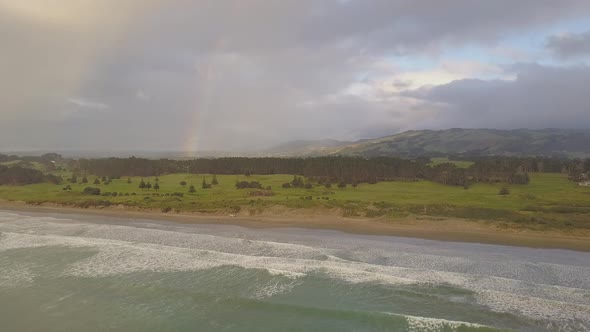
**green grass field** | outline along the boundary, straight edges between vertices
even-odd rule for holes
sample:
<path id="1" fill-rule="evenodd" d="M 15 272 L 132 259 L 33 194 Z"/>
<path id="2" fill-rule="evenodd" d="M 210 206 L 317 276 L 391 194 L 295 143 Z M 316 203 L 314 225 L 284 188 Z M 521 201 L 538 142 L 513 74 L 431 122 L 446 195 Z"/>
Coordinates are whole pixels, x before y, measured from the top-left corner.
<path id="1" fill-rule="evenodd" d="M 450 160 L 447 158 L 441 157 L 437 157 L 439 158 L 431 158 L 431 160 L 430 165 L 434 166 L 445 163 L 451 163 L 456 165 L 457 167 L 462 168 L 467 168 L 474 164 L 474 162 L 468 161 L 458 161 Z"/>
<path id="2" fill-rule="evenodd" d="M 466 190 L 461 187 L 453 187 L 426 181 L 408 182 L 383 182 L 375 184 L 361 184 L 357 187 L 327 188 L 317 185 L 310 189 L 295 188 L 285 189 L 281 185 L 292 180 L 293 175 L 253 175 L 249 177 L 232 175 L 218 175 L 219 184 L 210 189 L 202 189 L 201 184 L 204 177 L 211 183 L 212 175 L 173 174 L 159 177 L 160 191 L 138 189 L 141 178 L 133 177 L 129 185 L 127 178 L 118 179 L 107 185 L 93 185 L 94 176 L 88 176 L 89 184 L 70 184 L 72 191 L 61 190 L 65 185 L 38 184 L 23 186 L 0 186 L 0 199 L 24 201 L 34 204 L 50 202 L 76 206 L 119 204 L 136 207 L 161 209 L 170 211 L 205 212 L 220 212 L 234 213 L 239 210 L 253 214 L 259 213 L 272 206 L 280 205 L 289 208 L 339 208 L 344 216 L 397 218 L 412 215 L 439 216 L 512 222 L 529 228 L 566 227 L 590 228 L 590 188 L 578 186 L 561 174 L 531 174 L 531 184 L 510 186 L 510 195 L 505 196 L 497 195 L 503 184 L 476 184 Z M 256 189 L 235 189 L 235 181 L 260 181 L 264 187 L 272 186 L 273 196 L 258 196 L 250 194 Z M 102 193 L 117 192 L 118 197 L 83 195 L 82 190 L 86 187 L 99 187 Z M 188 194 L 190 184 L 195 185 L 196 193 Z M 183 197 L 167 195 L 175 192 L 184 193 Z M 155 183 L 155 178 L 143 178 L 147 182 Z M 182 180 L 188 182 L 186 186 L 180 186 Z"/>

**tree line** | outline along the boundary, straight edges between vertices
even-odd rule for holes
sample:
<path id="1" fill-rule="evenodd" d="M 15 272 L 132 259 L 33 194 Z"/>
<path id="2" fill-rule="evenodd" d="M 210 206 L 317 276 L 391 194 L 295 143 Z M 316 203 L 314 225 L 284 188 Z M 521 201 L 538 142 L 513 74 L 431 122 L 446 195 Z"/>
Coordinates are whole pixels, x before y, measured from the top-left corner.
<path id="1" fill-rule="evenodd" d="M 244 175 L 290 174 L 306 178 L 328 186 L 332 184 L 341 186 L 350 185 L 355 186 L 360 183 L 375 183 L 381 181 L 413 181 L 421 179 L 456 186 L 468 186 L 473 183 L 482 182 L 499 182 L 511 184 L 526 184 L 529 180 L 528 174 L 539 172 L 568 174 L 573 181 L 590 181 L 590 159 L 565 159 L 541 157 L 498 157 L 478 157 L 471 160 L 475 163 L 467 168 L 461 168 L 452 163 L 444 163 L 431 166 L 429 158 L 407 159 L 388 157 L 367 158 L 353 157 L 281 158 L 229 158 L 185 160 L 129 158 L 117 158 L 66 160 L 69 169 L 75 172 L 68 182 L 74 183 L 79 181 L 76 174 L 81 177 L 80 183 L 89 183 L 85 174 L 92 174 L 99 177 L 94 180 L 94 184 L 109 183 L 111 179 L 116 179 L 126 176 L 148 177 L 174 173 Z M 19 185 L 48 182 L 58 184 L 64 181 L 60 178 L 31 168 L 15 166 L 0 166 L 0 184 Z M 50 163 L 53 159 L 62 160 L 60 155 L 48 154 L 40 157 L 31 157 L 26 160 Z M 300 178 L 296 178 L 292 183 L 286 184 L 283 187 L 305 187 L 306 183 Z M 211 184 L 204 182 L 201 187 L 206 188 L 216 184 L 217 180 L 214 176 Z M 0 160 L 17 158 L 14 156 L 0 155 Z M 19 161 L 28 157 L 19 157 Z"/>
<path id="2" fill-rule="evenodd" d="M 209 159 L 179 160 L 163 159 L 158 160 L 138 158 L 115 158 L 67 160 L 68 168 L 78 174 L 92 174 L 101 178 L 103 182 L 127 176 L 149 177 L 175 173 L 243 175 L 289 174 L 304 177 L 322 184 L 343 186 L 364 183 L 376 183 L 380 181 L 413 181 L 422 179 L 455 186 L 468 186 L 473 183 L 482 182 L 499 182 L 511 184 L 526 184 L 529 180 L 529 173 L 543 172 L 568 174 L 572 180 L 578 181 L 588 179 L 590 172 L 590 159 L 566 159 L 539 157 L 498 157 L 478 157 L 471 160 L 475 163 L 467 168 L 461 168 L 452 163 L 444 163 L 433 166 L 428 158 L 406 159 L 390 157 L 363 158 L 357 157 L 276 158 L 248 158 L 240 157 Z M 33 169 L 2 166 L 3 176 L 0 180 L 0 184 L 27 184 L 45 182 L 63 182 L 60 178 L 46 175 Z M 296 180 L 283 186 L 305 187 L 306 183 Z M 48 154 L 38 158 L 45 160 L 62 158 L 58 155 Z M 203 188 L 215 185 L 217 180 L 214 176 L 211 184 L 203 183 Z M 98 177 L 93 183 L 101 183 Z M 83 176 L 82 183 L 89 181 Z M 73 184 L 74 175 L 70 180 Z"/>
<path id="3" fill-rule="evenodd" d="M 155 176 L 174 173 L 245 175 L 256 174 L 260 175 L 279 174 L 290 174 L 304 177 L 322 183 L 326 183 L 355 185 L 359 183 L 374 183 L 382 181 L 413 181 L 421 179 L 457 186 L 467 186 L 472 183 L 483 182 L 500 182 L 512 184 L 526 184 L 529 180 L 528 173 L 543 172 L 566 173 L 576 170 L 581 173 L 586 172 L 590 162 L 565 159 L 506 157 L 495 157 L 477 158 L 469 168 L 461 168 L 452 163 L 445 163 L 432 166 L 428 158 L 406 159 L 387 157 L 368 158 L 352 157 L 281 158 L 246 158 L 240 157 L 211 159 L 177 160 L 164 159 L 156 160 L 137 158 L 127 158 L 83 159 L 71 161 L 73 167 L 85 173 L 112 177 L 131 176 Z M 296 181 L 289 186 L 297 187 L 306 185 Z"/>
<path id="4" fill-rule="evenodd" d="M 17 166 L 11 167 L 4 166 L 0 165 L 0 185 L 23 185 L 41 183 L 46 183 L 59 184 L 64 181 L 60 177 L 49 174 L 45 174 L 41 171 L 29 168 L 25 168 Z"/>

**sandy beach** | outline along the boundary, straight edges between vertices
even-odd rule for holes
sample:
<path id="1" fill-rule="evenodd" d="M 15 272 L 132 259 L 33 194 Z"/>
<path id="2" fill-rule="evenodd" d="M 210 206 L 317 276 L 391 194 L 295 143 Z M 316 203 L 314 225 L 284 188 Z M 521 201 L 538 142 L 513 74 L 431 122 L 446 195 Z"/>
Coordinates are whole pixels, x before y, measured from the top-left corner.
<path id="1" fill-rule="evenodd" d="M 251 228 L 300 228 L 334 230 L 357 234 L 376 235 L 385 235 L 446 241 L 504 245 L 537 248 L 565 249 L 590 252 L 590 235 L 586 229 L 568 233 L 556 230 L 539 231 L 506 227 L 502 222 L 475 221 L 452 218 L 410 218 L 388 219 L 346 218 L 331 214 L 324 215 L 304 210 L 274 211 L 255 216 L 207 214 L 193 213 L 164 213 L 154 210 L 137 210 L 121 206 L 83 209 L 51 204 L 35 206 L 20 202 L 0 200 L 0 210 L 37 213 L 103 216 L 125 219 L 143 219 L 163 221 L 185 224 L 213 224 L 236 225 Z"/>

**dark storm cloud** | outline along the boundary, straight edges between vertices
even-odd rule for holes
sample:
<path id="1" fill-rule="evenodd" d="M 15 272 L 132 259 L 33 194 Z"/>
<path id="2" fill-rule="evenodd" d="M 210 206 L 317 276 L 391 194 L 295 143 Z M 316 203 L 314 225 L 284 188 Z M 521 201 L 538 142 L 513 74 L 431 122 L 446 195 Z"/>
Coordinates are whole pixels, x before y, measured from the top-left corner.
<path id="1" fill-rule="evenodd" d="M 368 86 L 393 76 L 387 86 L 398 90 L 410 87 L 416 80 L 394 78 L 407 70 L 393 61 L 391 56 L 428 56 L 435 60 L 443 51 L 468 45 L 493 46 L 510 36 L 590 14 L 590 2 L 581 0 L 555 1 L 551 0 L 491 1 L 452 0 L 448 1 L 354 0 L 287 0 L 169 1 L 145 0 L 64 2 L 63 6 L 49 7 L 43 3 L 8 1 L 0 2 L 0 36 L 3 52 L 0 68 L 2 119 L 0 123 L 0 148 L 15 146 L 49 147 L 182 149 L 190 137 L 197 137 L 193 145 L 203 149 L 255 149 L 292 139 L 334 138 L 351 139 L 428 125 L 441 126 L 453 122 L 430 99 L 408 98 L 375 87 L 367 96 L 350 88 L 360 82 Z M 473 95 L 462 98 L 464 106 L 471 103 L 485 109 L 493 106 L 477 104 L 477 94 L 485 93 L 474 88 Z M 488 126 L 474 115 L 465 113 L 474 126 Z M 557 89 L 554 96 L 578 97 L 574 92 Z M 537 110 L 519 107 L 522 116 Z M 482 82 L 483 85 L 509 85 L 505 82 Z M 29 10 L 37 4 L 43 10 Z M 30 135 L 20 135 L 26 127 Z"/>
<path id="2" fill-rule="evenodd" d="M 590 113 L 587 108 L 590 103 L 590 89 L 586 83 L 590 75 L 590 66 L 566 67 L 547 67 L 536 65 L 525 65 L 516 67 L 517 75 L 516 80 L 502 80 L 486 81 L 474 79 L 460 80 L 448 84 L 405 92 L 405 96 L 415 98 L 430 103 L 429 108 L 438 109 L 437 115 L 429 120 L 431 126 L 451 127 L 532 128 L 587 128 L 590 121 Z"/>
<path id="3" fill-rule="evenodd" d="M 577 57 L 590 56 L 590 31 L 577 34 L 567 34 L 549 37 L 546 44 L 547 48 L 553 52 L 557 56 L 563 58 L 573 58 Z"/>

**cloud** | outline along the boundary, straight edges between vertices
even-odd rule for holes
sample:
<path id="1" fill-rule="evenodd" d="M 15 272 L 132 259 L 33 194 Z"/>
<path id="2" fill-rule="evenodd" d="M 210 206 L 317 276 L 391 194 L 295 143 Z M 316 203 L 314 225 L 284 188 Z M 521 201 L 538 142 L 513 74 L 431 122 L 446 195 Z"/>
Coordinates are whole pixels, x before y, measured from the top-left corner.
<path id="1" fill-rule="evenodd" d="M 177 0 L 75 1 L 52 7 L 42 0 L 19 1 L 0 0 L 0 38 L 3 52 L 0 64 L 1 105 L 0 146 L 20 144 L 36 147 L 55 147 L 149 149 L 257 149 L 294 139 L 334 138 L 353 139 L 427 126 L 437 127 L 449 125 L 456 119 L 465 125 L 488 126 L 476 112 L 461 112 L 461 118 L 448 109 L 464 108 L 470 97 L 479 109 L 488 109 L 499 102 L 490 97 L 486 106 L 475 102 L 479 95 L 458 97 L 457 101 L 436 100 L 434 92 L 464 79 L 479 79 L 482 84 L 505 86 L 505 95 L 525 93 L 511 79 L 521 80 L 527 70 L 513 68 L 481 56 L 465 54 L 459 59 L 446 58 L 448 53 L 476 47 L 492 59 L 499 50 L 513 50 L 503 44 L 506 39 L 525 33 L 538 33 L 554 25 L 589 17 L 590 2 L 583 0 L 470 1 L 466 0 L 435 1 L 385 0 L 291 0 L 277 1 L 255 0 L 209 0 L 187 1 Z M 552 95 L 558 100 L 560 95 L 576 98 L 571 105 L 585 100 L 583 94 L 556 88 Z M 517 109 L 522 116 L 535 114 L 537 105 L 527 102 Z M 69 108 L 96 110 L 101 112 L 76 112 L 77 116 L 63 117 L 64 102 Z M 561 75 L 545 76 L 548 85 L 562 83 Z M 483 95 L 486 90 L 475 83 L 466 88 Z M 430 95 L 418 96 L 418 89 L 431 85 Z M 412 89 L 411 97 L 400 93 Z M 25 129 L 34 135 L 22 136 Z"/>
<path id="2" fill-rule="evenodd" d="M 587 128 L 590 121 L 590 114 L 587 107 L 590 103 L 590 91 L 585 83 L 590 76 L 590 66 L 562 67 L 550 67 L 532 64 L 516 66 L 516 78 L 512 80 L 490 80 L 468 79 L 455 81 L 447 84 L 403 92 L 404 96 L 427 102 L 426 107 L 438 110 L 437 116 L 428 120 L 425 124 L 434 127 L 480 127 L 503 128 Z"/>
<path id="3" fill-rule="evenodd" d="M 548 37 L 546 43 L 546 47 L 558 57 L 567 59 L 572 58 L 590 56 L 590 31 L 586 31 L 586 32 L 574 34 L 575 33 L 556 35 Z"/>
<path id="4" fill-rule="evenodd" d="M 136 92 L 136 98 L 141 101 L 148 101 L 150 100 L 150 96 L 147 93 L 140 89 L 139 88 Z"/>
<path id="5" fill-rule="evenodd" d="M 71 104 L 83 109 L 101 110 L 105 110 L 110 109 L 110 106 L 106 104 L 98 102 L 91 101 L 81 98 L 70 98 L 66 101 Z"/>

